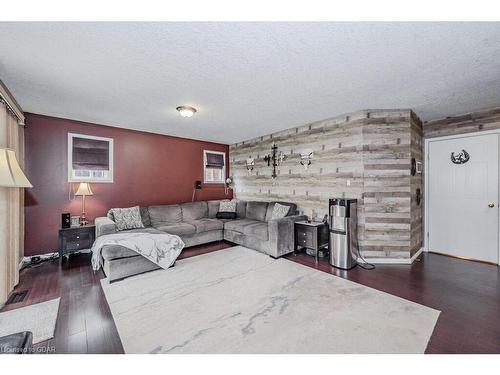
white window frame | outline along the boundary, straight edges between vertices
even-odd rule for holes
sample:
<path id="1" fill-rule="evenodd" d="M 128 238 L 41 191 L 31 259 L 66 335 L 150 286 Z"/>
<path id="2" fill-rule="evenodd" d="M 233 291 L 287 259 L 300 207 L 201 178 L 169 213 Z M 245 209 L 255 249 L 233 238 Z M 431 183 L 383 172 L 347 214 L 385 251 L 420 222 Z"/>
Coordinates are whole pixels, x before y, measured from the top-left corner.
<path id="1" fill-rule="evenodd" d="M 226 153 L 224 152 L 208 150 L 203 150 L 203 179 L 205 184 L 224 184 L 226 179 L 226 167 L 227 163 L 226 158 Z M 207 157 L 207 153 L 223 155 L 224 165 L 222 169 L 222 181 L 207 181 L 206 178 L 206 171 Z"/>

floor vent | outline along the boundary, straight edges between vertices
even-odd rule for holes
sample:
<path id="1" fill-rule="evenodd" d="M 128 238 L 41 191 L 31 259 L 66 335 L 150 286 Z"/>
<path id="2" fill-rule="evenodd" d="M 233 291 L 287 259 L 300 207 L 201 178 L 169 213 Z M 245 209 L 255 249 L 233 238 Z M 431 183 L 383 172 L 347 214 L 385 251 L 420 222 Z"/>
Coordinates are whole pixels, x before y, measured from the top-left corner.
<path id="1" fill-rule="evenodd" d="M 28 290 L 24 290 L 26 291 L 17 292 L 12 294 L 9 298 L 6 303 L 6 305 L 11 304 L 22 302 L 28 293 Z"/>

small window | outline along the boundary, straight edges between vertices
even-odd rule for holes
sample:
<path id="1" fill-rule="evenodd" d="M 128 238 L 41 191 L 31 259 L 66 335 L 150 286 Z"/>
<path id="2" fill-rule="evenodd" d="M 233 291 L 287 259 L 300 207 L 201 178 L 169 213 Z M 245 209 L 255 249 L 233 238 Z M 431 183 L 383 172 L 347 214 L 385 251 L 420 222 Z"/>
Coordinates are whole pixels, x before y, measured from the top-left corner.
<path id="1" fill-rule="evenodd" d="M 204 183 L 224 183 L 225 181 L 226 170 L 225 165 L 225 152 L 210 151 L 204 150 Z"/>

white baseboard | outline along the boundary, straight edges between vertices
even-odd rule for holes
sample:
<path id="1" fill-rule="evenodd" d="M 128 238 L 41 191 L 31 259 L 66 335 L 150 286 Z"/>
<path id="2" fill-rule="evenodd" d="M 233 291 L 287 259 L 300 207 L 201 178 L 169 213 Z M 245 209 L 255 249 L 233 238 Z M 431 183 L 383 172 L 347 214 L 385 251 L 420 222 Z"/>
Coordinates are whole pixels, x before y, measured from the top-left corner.
<path id="1" fill-rule="evenodd" d="M 375 258 L 364 258 L 367 263 L 378 264 L 412 264 L 417 258 L 424 250 L 424 248 L 420 248 L 411 258 L 379 258 L 381 257 Z M 358 258 L 358 263 L 364 263 L 362 259 Z"/>

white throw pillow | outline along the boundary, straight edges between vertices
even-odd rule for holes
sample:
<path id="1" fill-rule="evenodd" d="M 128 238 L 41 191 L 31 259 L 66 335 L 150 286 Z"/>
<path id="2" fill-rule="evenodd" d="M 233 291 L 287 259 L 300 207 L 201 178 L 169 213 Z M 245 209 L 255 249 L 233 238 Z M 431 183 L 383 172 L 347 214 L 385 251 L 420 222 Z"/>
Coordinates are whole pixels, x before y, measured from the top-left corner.
<path id="1" fill-rule="evenodd" d="M 273 210 L 271 219 L 278 219 L 286 217 L 290 209 L 290 206 L 283 205 L 278 203 L 275 203 Z"/>
<path id="2" fill-rule="evenodd" d="M 136 206 L 128 208 L 114 208 L 109 211 L 112 215 L 119 231 L 130 229 L 144 228 L 141 217 L 140 212 L 139 206 Z"/>
<path id="3" fill-rule="evenodd" d="M 220 201 L 219 208 L 219 212 L 236 212 L 236 203 L 238 203 L 234 200 L 230 200 L 232 201 Z"/>

